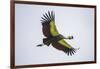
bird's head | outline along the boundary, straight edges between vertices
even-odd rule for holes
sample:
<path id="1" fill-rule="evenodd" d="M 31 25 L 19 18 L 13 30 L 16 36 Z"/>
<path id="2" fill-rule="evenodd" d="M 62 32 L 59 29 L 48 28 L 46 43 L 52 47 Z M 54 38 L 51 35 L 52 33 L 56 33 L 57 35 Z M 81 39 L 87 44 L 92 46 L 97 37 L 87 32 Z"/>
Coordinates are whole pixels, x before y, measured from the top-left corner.
<path id="1" fill-rule="evenodd" d="M 68 40 L 73 39 L 73 36 L 68 36 L 66 37 L 62 35 L 60 36 L 65 39 L 70 39 Z"/>
<path id="2" fill-rule="evenodd" d="M 73 36 L 68 36 L 67 39 L 73 39 Z"/>

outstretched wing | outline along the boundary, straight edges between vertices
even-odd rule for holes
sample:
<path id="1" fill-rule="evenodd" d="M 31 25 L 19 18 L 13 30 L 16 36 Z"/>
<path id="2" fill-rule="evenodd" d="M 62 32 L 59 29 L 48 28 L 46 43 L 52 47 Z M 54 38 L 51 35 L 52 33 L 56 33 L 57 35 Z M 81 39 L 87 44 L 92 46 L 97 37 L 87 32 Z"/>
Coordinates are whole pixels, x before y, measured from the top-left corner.
<path id="1" fill-rule="evenodd" d="M 50 37 L 59 35 L 59 34 L 56 28 L 55 23 L 55 15 L 53 11 L 50 12 L 49 10 L 48 12 L 42 15 L 44 16 L 40 18 L 42 18 L 41 22 L 42 24 L 42 29 L 43 33 L 46 37 Z"/>
<path id="2" fill-rule="evenodd" d="M 52 43 L 52 46 L 55 48 L 64 52 L 68 55 L 72 55 L 70 56 L 74 55 L 75 51 L 76 53 L 76 49 L 72 47 L 70 46 L 72 45 L 70 45 L 63 39 L 55 43 Z"/>

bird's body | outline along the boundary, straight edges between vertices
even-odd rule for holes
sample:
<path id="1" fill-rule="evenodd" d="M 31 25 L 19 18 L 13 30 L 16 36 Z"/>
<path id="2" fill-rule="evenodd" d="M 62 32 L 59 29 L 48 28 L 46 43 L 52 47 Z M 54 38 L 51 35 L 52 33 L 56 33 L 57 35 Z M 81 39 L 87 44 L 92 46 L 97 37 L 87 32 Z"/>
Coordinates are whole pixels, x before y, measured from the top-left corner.
<path id="1" fill-rule="evenodd" d="M 59 33 L 56 27 L 55 22 L 55 15 L 52 10 L 51 12 L 47 11 L 49 12 L 42 15 L 44 16 L 40 18 L 42 18 L 41 22 L 42 24 L 42 29 L 43 33 L 46 38 L 43 38 L 43 44 L 49 46 L 50 44 L 55 48 L 64 52 L 68 54 L 66 55 L 71 55 L 75 53 L 76 51 L 76 49 L 74 48 L 65 41 L 64 39 L 74 39 L 72 38 L 74 37 L 70 36 L 67 38 L 60 34 Z M 43 46 L 41 44 L 37 46 Z"/>

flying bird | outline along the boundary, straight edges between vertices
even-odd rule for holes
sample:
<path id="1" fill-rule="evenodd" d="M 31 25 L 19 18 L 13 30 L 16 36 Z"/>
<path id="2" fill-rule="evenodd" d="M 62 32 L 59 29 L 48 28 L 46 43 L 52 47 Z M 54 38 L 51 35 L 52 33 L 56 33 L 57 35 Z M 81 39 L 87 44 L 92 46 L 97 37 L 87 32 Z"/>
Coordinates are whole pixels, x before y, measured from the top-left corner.
<path id="1" fill-rule="evenodd" d="M 59 33 L 56 27 L 55 22 L 55 15 L 53 11 L 48 11 L 46 14 L 45 12 L 41 18 L 42 27 L 43 35 L 47 38 L 43 38 L 43 44 L 40 44 L 36 46 L 41 46 L 45 45 L 49 46 L 50 44 L 55 48 L 58 50 L 62 51 L 68 55 L 68 56 L 71 55 L 71 56 L 75 54 L 73 53 L 75 53 L 77 49 L 74 48 L 63 39 L 73 39 L 73 36 L 70 36 L 66 37 Z"/>

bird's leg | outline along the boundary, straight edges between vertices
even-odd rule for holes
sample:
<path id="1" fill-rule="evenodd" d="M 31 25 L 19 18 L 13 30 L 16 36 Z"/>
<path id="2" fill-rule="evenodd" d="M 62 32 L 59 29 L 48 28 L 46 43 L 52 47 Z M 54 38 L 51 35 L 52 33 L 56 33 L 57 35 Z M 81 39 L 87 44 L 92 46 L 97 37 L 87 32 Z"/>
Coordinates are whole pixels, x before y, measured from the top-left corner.
<path id="1" fill-rule="evenodd" d="M 49 40 L 45 42 L 45 43 L 37 45 L 37 47 L 40 47 L 45 45 L 49 46 L 50 44 L 47 43 L 51 41 Z"/>
<path id="2" fill-rule="evenodd" d="M 37 45 L 37 47 L 40 47 L 46 45 L 44 44 L 41 44 Z"/>

